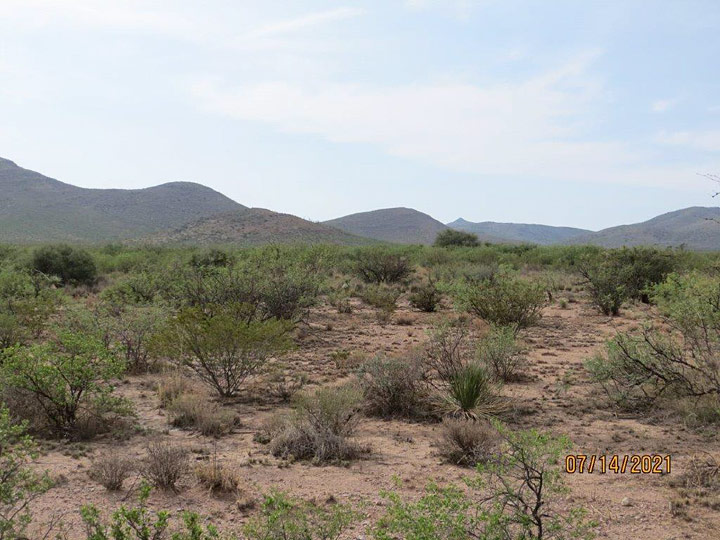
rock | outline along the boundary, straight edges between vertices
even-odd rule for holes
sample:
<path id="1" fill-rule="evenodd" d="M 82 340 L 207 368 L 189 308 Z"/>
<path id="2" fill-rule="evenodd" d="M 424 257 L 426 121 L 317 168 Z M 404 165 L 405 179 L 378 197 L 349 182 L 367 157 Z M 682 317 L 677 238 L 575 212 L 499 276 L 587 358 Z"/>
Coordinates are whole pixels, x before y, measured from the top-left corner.
<path id="1" fill-rule="evenodd" d="M 621 505 L 624 506 L 632 506 L 632 504 L 629 498 L 628 497 L 624 497 L 621 502 Z"/>

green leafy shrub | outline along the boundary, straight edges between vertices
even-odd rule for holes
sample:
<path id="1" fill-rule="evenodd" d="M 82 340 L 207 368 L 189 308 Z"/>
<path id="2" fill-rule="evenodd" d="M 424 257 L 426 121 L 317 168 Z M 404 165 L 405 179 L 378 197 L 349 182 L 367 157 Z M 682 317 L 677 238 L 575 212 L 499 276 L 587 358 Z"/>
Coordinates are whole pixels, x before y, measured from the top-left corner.
<path id="1" fill-rule="evenodd" d="M 63 284 L 80 285 L 90 285 L 94 283 L 97 276 L 97 269 L 93 258 L 88 251 L 68 245 L 52 245 L 38 248 L 34 251 L 31 265 L 33 270 L 49 276 L 55 276 L 60 279 Z"/>
<path id="2" fill-rule="evenodd" d="M 104 521 L 98 508 L 92 505 L 83 506 L 80 513 L 85 527 L 85 540 L 218 540 L 222 538 L 232 538 L 227 536 L 221 536 L 219 531 L 213 525 L 203 526 L 198 515 L 191 512 L 183 512 L 182 517 L 183 525 L 181 529 L 170 534 L 168 529 L 170 524 L 171 516 L 170 512 L 163 510 L 156 512 L 151 511 L 147 505 L 151 490 L 150 486 L 144 483 L 140 486 L 138 498 L 138 505 L 130 508 L 123 506 L 112 514 L 109 522 Z"/>
<path id="3" fill-rule="evenodd" d="M 427 282 L 412 288 L 409 299 L 411 306 L 421 311 L 428 313 L 435 312 L 442 299 L 442 295 L 434 281 L 428 280 Z"/>
<path id="4" fill-rule="evenodd" d="M 131 373 L 135 374 L 146 373 L 156 368 L 153 355 L 153 341 L 167 317 L 165 310 L 158 306 L 153 305 L 141 306 L 135 306 L 129 305 L 113 311 L 108 320 L 108 337 L 116 343 L 125 360 L 127 369 Z"/>
<path id="5" fill-rule="evenodd" d="M 542 284 L 532 282 L 505 274 L 499 274 L 491 278 L 477 282 L 467 280 L 457 288 L 457 300 L 462 308 L 488 322 L 496 325 L 513 326 L 517 329 L 522 329 L 536 324 L 541 316 L 541 312 L 545 302 L 545 292 Z"/>
<path id="6" fill-rule="evenodd" d="M 360 373 L 366 413 L 374 416 L 387 417 L 405 417 L 409 418 L 427 415 L 428 411 L 428 403 L 427 387 L 425 379 L 425 370 L 421 359 L 416 356 L 397 357 L 397 358 L 377 356 L 362 365 Z"/>
<path id="7" fill-rule="evenodd" d="M 9 411 L 4 405 L 0 404 L 0 540 L 13 540 L 24 537 L 23 533 L 32 520 L 31 507 L 32 501 L 50 488 L 51 483 L 47 475 L 37 473 L 29 466 L 36 455 L 36 446 L 32 440 L 26 433 L 26 425 L 13 422 Z"/>
<path id="8" fill-rule="evenodd" d="M 272 320 L 243 322 L 244 306 L 225 305 L 212 307 L 210 314 L 198 308 L 185 308 L 171 321 L 157 341 L 160 348 L 170 358 L 190 368 L 211 388 L 223 397 L 231 397 L 237 394 L 248 377 L 257 373 L 271 356 L 280 355 L 290 348 L 292 342 L 288 335 L 289 326 L 285 321 Z"/>
<path id="9" fill-rule="evenodd" d="M 468 232 L 450 229 L 447 229 L 438 233 L 434 242 L 434 246 L 439 247 L 448 247 L 452 246 L 469 247 L 475 247 L 479 245 L 478 235 Z"/>
<path id="10" fill-rule="evenodd" d="M 270 442 L 270 448 L 273 455 L 289 459 L 309 459 L 316 463 L 341 462 L 357 458 L 364 450 L 350 439 L 358 422 L 362 401 L 362 393 L 357 387 L 349 385 L 339 387 L 318 389 L 312 394 L 300 394 L 296 399 L 294 415 L 286 421 L 282 427 L 276 427 Z"/>
<path id="11" fill-rule="evenodd" d="M 225 267 L 232 265 L 233 260 L 232 256 L 224 250 L 216 248 L 209 248 L 209 249 L 193 254 L 190 260 L 190 265 L 195 268 L 200 269 Z"/>
<path id="12" fill-rule="evenodd" d="M 637 332 L 621 333 L 607 343 L 605 352 L 597 355 L 585 364 L 594 380 L 601 384 L 613 401 L 623 408 L 636 409 L 651 405 L 660 398 L 675 400 L 684 398 L 705 399 L 709 406 L 720 413 L 720 367 L 717 361 L 720 350 L 720 279 L 693 274 L 685 276 L 672 275 L 667 282 L 657 287 L 654 298 L 660 310 L 665 328 L 648 326 Z"/>
<path id="13" fill-rule="evenodd" d="M 563 513 L 557 497 L 567 492 L 558 463 L 571 446 L 565 437 L 556 438 L 533 431 L 512 433 L 500 427 L 504 442 L 497 458 L 478 465 L 476 476 L 467 478 L 464 486 L 430 484 L 421 498 L 416 501 L 408 501 L 394 491 L 382 493 L 388 502 L 386 513 L 372 529 L 373 537 L 378 540 L 392 540 L 398 538 L 409 540 L 453 539 L 468 540 L 472 538 L 487 539 L 532 539 L 567 538 L 590 539 L 595 524 L 585 520 L 586 511 L 576 508 Z"/>
<path id="14" fill-rule="evenodd" d="M 478 362 L 487 367 L 497 380 L 506 382 L 519 380 L 525 360 L 522 347 L 517 342 L 516 331 L 514 327 L 508 326 L 493 326 L 488 334 L 479 340 L 476 356 Z"/>
<path id="15" fill-rule="evenodd" d="M 59 332 L 56 338 L 47 343 L 25 347 L 15 347 L 8 350 L 1 368 L 2 384 L 10 388 L 26 392 L 39 404 L 51 428 L 56 434 L 76 438 L 83 434 L 84 422 L 89 420 L 95 423 L 119 415 L 124 416 L 130 413 L 130 403 L 113 395 L 114 389 L 112 382 L 124 372 L 124 363 L 109 354 L 103 344 L 92 337 L 70 332 Z M 14 411 L 21 415 L 23 411 Z"/>
<path id="16" fill-rule="evenodd" d="M 361 279 L 368 283 L 396 283 L 405 279 L 411 275 L 413 268 L 408 258 L 398 253 L 388 249 L 382 248 L 372 248 L 359 251 L 356 255 L 354 270 Z"/>
<path id="17" fill-rule="evenodd" d="M 358 514 L 346 505 L 336 504 L 330 504 L 323 506 L 295 499 L 279 491 L 273 491 L 265 496 L 260 511 L 260 515 L 252 519 L 246 526 L 244 530 L 247 540 L 338 540 L 349 526 L 359 518 Z"/>

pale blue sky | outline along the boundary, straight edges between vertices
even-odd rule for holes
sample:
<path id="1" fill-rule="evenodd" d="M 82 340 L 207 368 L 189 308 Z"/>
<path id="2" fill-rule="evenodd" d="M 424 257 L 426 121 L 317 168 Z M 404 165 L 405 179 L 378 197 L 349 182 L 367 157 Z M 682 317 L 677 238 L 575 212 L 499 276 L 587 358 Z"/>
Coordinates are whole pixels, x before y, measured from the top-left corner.
<path id="1" fill-rule="evenodd" d="M 456 219 L 531 222 L 597 228 L 647 219 L 659 213 L 692 205 L 712 205 L 713 185 L 696 173 L 720 171 L 720 1 L 649 1 L 391 0 L 360 2 L 203 0 L 0 0 L 0 156 L 64 181 L 87 187 L 143 187 L 174 180 L 196 181 L 212 187 L 243 203 L 321 220 L 359 211 L 396 206 L 411 206 L 445 221 Z"/>

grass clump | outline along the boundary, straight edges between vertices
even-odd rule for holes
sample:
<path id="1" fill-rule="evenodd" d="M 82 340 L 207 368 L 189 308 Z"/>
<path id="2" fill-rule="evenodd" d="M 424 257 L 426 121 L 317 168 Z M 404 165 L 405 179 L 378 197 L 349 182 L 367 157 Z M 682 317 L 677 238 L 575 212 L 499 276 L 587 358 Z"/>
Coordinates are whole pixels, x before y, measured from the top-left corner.
<path id="1" fill-rule="evenodd" d="M 170 415 L 169 421 L 174 426 L 186 429 L 194 429 L 206 436 L 219 437 L 228 433 L 237 425 L 237 416 L 233 411 L 225 409 L 217 403 L 212 401 L 208 396 L 200 393 L 186 393 L 178 396 L 168 404 L 167 409 Z"/>
<path id="2" fill-rule="evenodd" d="M 91 479 L 99 483 L 109 491 L 116 491 L 121 490 L 125 481 L 134 470 L 133 461 L 115 452 L 109 452 L 99 456 L 92 461 L 88 474 Z"/>
<path id="3" fill-rule="evenodd" d="M 318 464 L 343 462 L 357 458 L 366 450 L 350 439 L 358 423 L 362 402 L 362 391 L 352 384 L 339 387 L 327 387 L 316 390 L 313 394 L 303 393 L 296 398 L 294 415 L 285 422 L 283 426 L 277 429 L 270 442 L 270 448 L 273 455 L 287 459 L 310 460 Z"/>
<path id="4" fill-rule="evenodd" d="M 463 419 L 456 419 L 448 418 L 443 420 L 441 438 L 438 444 L 441 456 L 448 462 L 456 465 L 473 467 L 479 463 L 486 462 L 496 457 L 499 443 L 499 437 L 496 430 L 486 422 Z"/>
<path id="5" fill-rule="evenodd" d="M 412 418 L 427 415 L 427 387 L 424 367 L 421 359 L 416 355 L 402 357 L 391 357 L 377 356 L 364 364 L 361 368 L 361 384 L 365 405 L 365 412 L 370 415 L 388 418 L 393 417 L 399 417 Z"/>

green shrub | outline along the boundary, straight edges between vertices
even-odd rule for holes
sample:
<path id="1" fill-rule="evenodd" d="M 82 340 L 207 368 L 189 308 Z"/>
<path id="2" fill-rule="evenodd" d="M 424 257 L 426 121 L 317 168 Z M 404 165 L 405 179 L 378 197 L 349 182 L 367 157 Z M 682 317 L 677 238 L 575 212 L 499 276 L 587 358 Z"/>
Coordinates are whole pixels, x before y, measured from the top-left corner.
<path id="1" fill-rule="evenodd" d="M 274 320 L 243 322 L 244 306 L 224 305 L 211 307 L 210 315 L 199 308 L 185 308 L 172 320 L 158 338 L 157 343 L 160 350 L 175 361 L 190 368 L 211 388 L 223 397 L 232 397 L 238 393 L 246 379 L 259 371 L 270 357 L 284 353 L 292 344 L 288 335 L 289 325 L 283 321 Z"/>
<path id="2" fill-rule="evenodd" d="M 354 269 L 358 276 L 367 283 L 397 283 L 409 277 L 413 270 L 412 266 L 408 258 L 398 253 L 388 249 L 382 248 L 372 248 L 359 251 L 356 256 Z"/>
<path id="3" fill-rule="evenodd" d="M 359 292 L 359 296 L 366 304 L 390 313 L 394 312 L 397 306 L 397 302 L 401 294 L 398 289 L 384 285 L 370 285 L 362 288 Z"/>
<path id="4" fill-rule="evenodd" d="M 609 256 L 612 262 L 612 266 L 618 270 L 624 278 L 626 291 L 630 298 L 640 300 L 645 303 L 649 303 L 651 290 L 654 286 L 663 282 L 671 272 L 677 268 L 679 263 L 677 255 L 669 250 L 660 250 L 648 247 L 633 247 L 610 251 Z"/>
<path id="5" fill-rule="evenodd" d="M 466 486 L 429 484 L 420 500 L 407 501 L 399 493 L 392 491 L 382 493 L 388 502 L 386 513 L 372 529 L 373 537 L 378 540 L 392 540 L 398 538 L 408 540 L 461 539 L 528 539 L 567 538 L 590 539 L 595 523 L 585 521 L 586 512 L 582 509 L 574 508 L 564 512 L 559 497 L 567 492 L 558 463 L 571 446 L 565 437 L 556 438 L 533 431 L 512 433 L 501 427 L 500 433 L 505 439 L 497 458 L 478 465 L 478 473 L 473 477 L 465 479 Z"/>
<path id="6" fill-rule="evenodd" d="M 32 520 L 31 507 L 32 501 L 50 488 L 51 483 L 47 475 L 34 472 L 30 465 L 36 454 L 36 447 L 33 441 L 26 433 L 26 424 L 15 424 L 11 419 L 10 412 L 4 405 L 0 404 L 0 540 L 13 540 L 24 537 L 23 533 Z"/>
<path id="7" fill-rule="evenodd" d="M 409 299 L 411 306 L 421 311 L 428 313 L 435 312 L 442 299 L 442 295 L 436 284 L 431 280 L 427 281 L 427 282 L 412 288 Z"/>
<path id="8" fill-rule="evenodd" d="M 260 515 L 254 518 L 246 525 L 244 532 L 248 540 L 338 540 L 349 526 L 358 519 L 359 515 L 346 505 L 336 504 L 330 504 L 323 506 L 295 499 L 279 491 L 271 491 L 264 499 L 260 511 Z"/>
<path id="9" fill-rule="evenodd" d="M 195 268 L 200 269 L 225 267 L 232 265 L 233 259 L 230 254 L 223 250 L 216 248 L 209 248 L 209 249 L 193 254 L 190 260 L 190 265 Z"/>
<path id="10" fill-rule="evenodd" d="M 54 245 L 38 248 L 34 251 L 31 263 L 33 270 L 49 276 L 55 276 L 60 279 L 63 284 L 80 285 L 90 285 L 94 283 L 97 275 L 97 269 L 93 258 L 88 251 L 68 245 Z"/>
<path id="11" fill-rule="evenodd" d="M 712 408 L 720 412 L 720 367 L 717 361 L 720 349 L 720 279 L 693 274 L 688 276 L 672 275 L 667 282 L 657 287 L 654 297 L 663 318 L 663 324 L 656 327 L 648 326 L 637 332 L 619 334 L 607 343 L 605 352 L 597 355 L 586 364 L 594 380 L 601 384 L 613 401 L 621 407 L 633 409 L 649 406 L 660 398 L 675 400 L 686 398 L 705 401 Z"/>
<path id="12" fill-rule="evenodd" d="M 427 391 L 425 377 L 425 370 L 420 358 L 414 356 L 391 358 L 377 356 L 361 366 L 361 382 L 365 404 L 365 410 L 369 415 L 384 417 L 405 417 L 409 418 L 427 415 Z"/>
<path id="13" fill-rule="evenodd" d="M 499 274 L 491 278 L 476 282 L 467 280 L 458 288 L 457 297 L 460 306 L 467 311 L 492 324 L 507 326 L 511 325 L 518 329 L 522 329 L 536 324 L 541 316 L 541 311 L 545 303 L 545 292 L 542 284 L 532 282 L 505 274 Z"/>
<path id="14" fill-rule="evenodd" d="M 170 512 L 163 510 L 156 512 L 151 511 L 147 505 L 151 489 L 149 485 L 144 483 L 140 486 L 137 506 L 129 508 L 123 505 L 112 514 L 109 523 L 103 519 L 99 510 L 93 505 L 82 506 L 80 514 L 85 527 L 85 540 L 217 540 L 221 538 L 219 531 L 213 525 L 203 526 L 198 515 L 190 512 L 183 512 L 182 517 L 183 525 L 181 529 L 174 532 L 170 535 L 168 530 L 171 518 Z M 230 536 L 222 536 L 229 540 Z"/>
<path id="15" fill-rule="evenodd" d="M 362 393 L 356 386 L 349 385 L 339 387 L 318 389 L 314 394 L 301 394 L 296 398 L 295 413 L 281 428 L 277 429 L 270 443 L 271 451 L 274 455 L 288 459 L 309 459 L 316 463 L 341 462 L 356 458 L 363 452 L 362 448 L 349 439 L 352 435 L 359 420 L 362 400 Z"/>
<path id="16" fill-rule="evenodd" d="M 447 229 L 438 233 L 434 242 L 434 246 L 439 247 L 461 246 L 462 247 L 474 247 L 479 245 L 479 241 L 477 235 L 472 233 L 451 229 Z"/>
<path id="17" fill-rule="evenodd" d="M 479 341 L 476 356 L 478 362 L 487 367 L 497 380 L 508 382 L 519 380 L 521 370 L 525 362 L 522 347 L 517 343 L 516 332 L 515 328 L 510 326 L 493 326 L 488 334 Z"/>
<path id="18" fill-rule="evenodd" d="M 15 347 L 8 350 L 1 368 L 2 384 L 10 388 L 25 392 L 39 404 L 55 434 L 73 437 L 79 436 L 83 427 L 83 421 L 89 418 L 95 422 L 109 415 L 127 415 L 130 411 L 129 402 L 113 395 L 114 389 L 112 382 L 124 372 L 124 363 L 109 354 L 103 344 L 92 337 L 70 332 L 59 332 L 55 339 L 47 343 L 25 347 Z"/>

